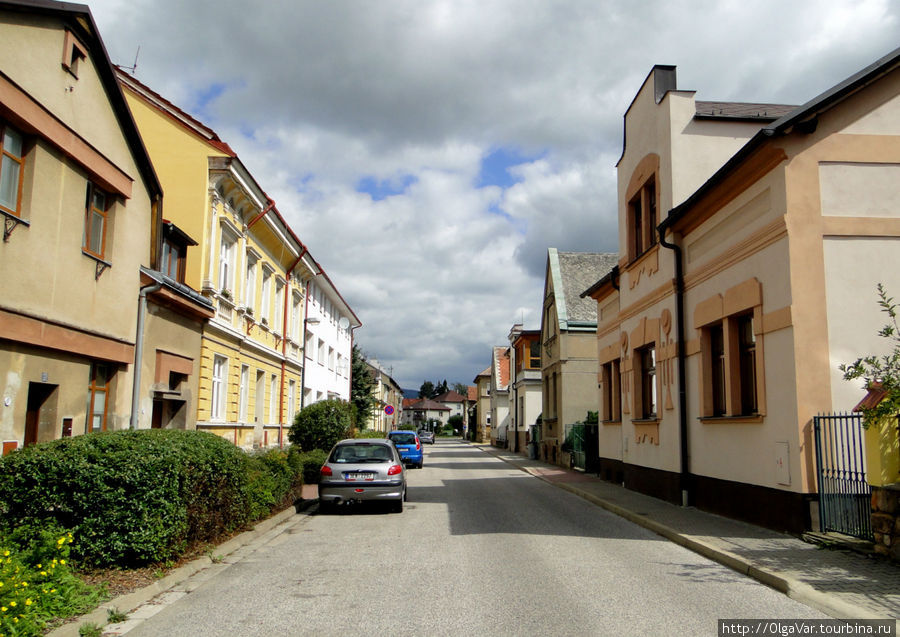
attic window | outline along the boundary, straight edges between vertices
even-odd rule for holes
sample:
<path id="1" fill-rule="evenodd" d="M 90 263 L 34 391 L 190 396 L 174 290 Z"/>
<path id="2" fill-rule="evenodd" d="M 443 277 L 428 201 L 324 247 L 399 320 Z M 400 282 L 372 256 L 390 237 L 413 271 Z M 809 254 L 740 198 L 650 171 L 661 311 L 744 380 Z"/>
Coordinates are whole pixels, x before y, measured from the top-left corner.
<path id="1" fill-rule="evenodd" d="M 62 65 L 64 69 L 77 79 L 78 75 L 78 68 L 80 60 L 87 60 L 87 49 L 82 45 L 71 31 L 66 30 L 65 34 L 64 45 L 62 60 Z"/>

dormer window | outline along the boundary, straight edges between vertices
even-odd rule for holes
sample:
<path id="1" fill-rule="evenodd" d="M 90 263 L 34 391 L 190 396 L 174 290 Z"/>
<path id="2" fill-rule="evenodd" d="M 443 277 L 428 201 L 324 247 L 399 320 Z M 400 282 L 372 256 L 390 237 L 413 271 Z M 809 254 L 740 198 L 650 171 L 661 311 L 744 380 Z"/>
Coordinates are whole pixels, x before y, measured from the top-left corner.
<path id="1" fill-rule="evenodd" d="M 62 64 L 64 69 L 77 79 L 80 60 L 87 60 L 87 49 L 75 36 L 72 32 L 67 30 L 65 34 Z"/>
<path id="2" fill-rule="evenodd" d="M 185 275 L 186 253 L 188 247 L 198 244 L 171 222 L 163 221 L 163 234 L 160 261 L 160 271 L 168 277 L 180 283 L 184 283 Z"/>

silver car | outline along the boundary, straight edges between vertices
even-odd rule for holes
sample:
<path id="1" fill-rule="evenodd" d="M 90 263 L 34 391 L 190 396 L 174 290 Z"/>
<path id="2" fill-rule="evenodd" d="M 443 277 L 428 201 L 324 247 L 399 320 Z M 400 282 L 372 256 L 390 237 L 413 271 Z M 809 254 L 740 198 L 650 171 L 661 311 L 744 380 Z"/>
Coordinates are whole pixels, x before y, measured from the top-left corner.
<path id="1" fill-rule="evenodd" d="M 406 482 L 406 473 L 398 451 L 390 441 L 383 439 L 348 439 L 339 442 L 335 445 L 321 469 L 318 490 L 320 512 L 328 512 L 339 504 L 350 502 L 375 501 L 387 501 L 395 512 L 402 512 L 407 493 Z"/>

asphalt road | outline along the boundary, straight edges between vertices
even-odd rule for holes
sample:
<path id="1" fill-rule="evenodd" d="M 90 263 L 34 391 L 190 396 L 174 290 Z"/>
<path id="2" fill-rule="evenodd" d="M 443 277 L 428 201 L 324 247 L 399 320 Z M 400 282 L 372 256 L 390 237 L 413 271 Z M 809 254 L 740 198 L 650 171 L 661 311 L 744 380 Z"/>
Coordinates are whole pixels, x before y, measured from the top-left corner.
<path id="1" fill-rule="evenodd" d="M 403 514 L 394 514 L 369 507 L 355 507 L 334 515 L 298 515 L 289 529 L 208 580 L 128 633 L 129 637 L 300 635 L 716 635 L 719 618 L 826 618 L 822 614 L 521 471 L 463 442 L 441 440 L 426 448 L 425 469 L 409 471 L 409 500 Z"/>

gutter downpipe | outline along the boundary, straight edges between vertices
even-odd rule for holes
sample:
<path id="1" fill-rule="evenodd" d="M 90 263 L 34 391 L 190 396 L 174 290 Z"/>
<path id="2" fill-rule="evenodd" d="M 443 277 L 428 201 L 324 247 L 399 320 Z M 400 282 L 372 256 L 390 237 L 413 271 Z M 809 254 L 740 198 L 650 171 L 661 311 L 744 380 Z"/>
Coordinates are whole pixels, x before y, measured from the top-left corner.
<path id="1" fill-rule="evenodd" d="M 252 219 L 248 222 L 247 226 L 248 230 L 270 211 L 275 208 L 275 200 L 269 199 L 266 207 Z"/>
<path id="2" fill-rule="evenodd" d="M 301 392 L 300 401 L 301 411 L 305 406 L 305 373 L 307 364 L 306 361 L 306 334 L 308 326 L 308 312 L 309 290 L 309 281 L 307 281 L 304 293 L 304 310 L 302 352 L 301 383 L 300 393 Z"/>
<path id="3" fill-rule="evenodd" d="M 146 298 L 148 294 L 154 293 L 162 288 L 162 283 L 155 283 L 142 287 L 140 290 L 135 345 L 135 355 L 131 410 L 129 428 L 133 430 L 137 428 L 137 418 L 138 418 L 142 361 L 143 355 L 143 344 L 144 316 L 146 312 L 147 301 Z"/>
<path id="4" fill-rule="evenodd" d="M 684 331 L 684 291 L 683 254 L 680 246 L 666 240 L 666 228 L 663 224 L 658 229 L 660 241 L 660 245 L 674 251 L 676 275 L 676 330 L 677 366 L 679 385 L 679 407 L 681 483 L 682 506 L 689 506 L 692 498 L 687 413 L 686 394 L 686 359 Z"/>
<path id="5" fill-rule="evenodd" d="M 286 345 L 288 336 L 287 327 L 290 286 L 293 271 L 308 250 L 305 244 L 298 257 L 286 272 L 286 281 L 284 294 L 283 313 L 282 345 L 281 366 L 281 373 L 279 397 L 279 448 L 283 448 L 284 408 L 284 399 L 286 368 Z M 301 369 L 301 375 L 305 367 L 305 360 L 302 360 L 303 366 Z M 274 202 L 270 200 L 270 207 L 274 207 Z M 302 393 L 302 377 L 301 379 L 301 395 Z M 257 219 L 266 213 L 263 212 Z"/>

